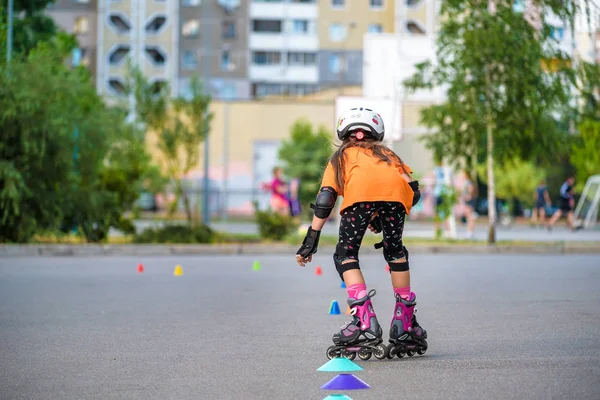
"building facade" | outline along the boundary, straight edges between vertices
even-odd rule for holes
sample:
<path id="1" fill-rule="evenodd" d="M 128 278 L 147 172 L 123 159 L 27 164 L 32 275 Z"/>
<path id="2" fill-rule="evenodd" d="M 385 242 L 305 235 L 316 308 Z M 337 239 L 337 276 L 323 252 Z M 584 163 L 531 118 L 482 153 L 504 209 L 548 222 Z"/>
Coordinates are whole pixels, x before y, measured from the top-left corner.
<path id="1" fill-rule="evenodd" d="M 317 32 L 318 7 L 316 0 L 251 0 L 248 14 L 249 24 L 248 50 L 250 54 L 248 70 L 248 77 L 251 83 L 251 91 L 252 97 L 262 97 L 268 95 L 279 95 L 283 94 L 302 95 L 318 91 L 319 73 L 317 62 L 317 58 L 319 47 L 319 38 Z"/>
<path id="2" fill-rule="evenodd" d="M 248 1 L 216 0 L 212 1 L 190 0 L 182 0 L 179 11 L 180 28 L 179 35 L 179 95 L 185 95 L 189 87 L 190 78 L 195 75 L 204 80 L 210 82 L 208 88 L 212 96 L 217 99 L 248 99 L 250 95 L 250 83 L 248 77 L 249 54 L 248 50 Z"/>
<path id="3" fill-rule="evenodd" d="M 363 38 L 366 33 L 392 33 L 394 29 L 395 0 L 320 0 L 318 9 L 319 17 L 318 25 L 319 39 L 319 82 L 322 87 L 342 87 L 348 85 L 361 85 L 363 77 Z"/>
<path id="4" fill-rule="evenodd" d="M 97 90 L 100 95 L 123 96 L 125 91 L 125 83 L 128 58 L 134 64 L 139 66 L 142 72 L 158 90 L 165 84 L 169 84 L 173 95 L 178 94 L 178 81 L 179 35 L 179 0 L 97 0 L 98 29 L 97 40 L 98 55 L 97 60 Z"/>
<path id="5" fill-rule="evenodd" d="M 72 66 L 84 65 L 91 71 L 91 75 L 95 80 L 96 74 L 97 42 L 97 4 L 96 0 L 58 0 L 49 6 L 47 11 L 48 15 L 52 17 L 57 25 L 66 32 L 75 34 L 79 43 L 79 47 L 72 53 Z"/>

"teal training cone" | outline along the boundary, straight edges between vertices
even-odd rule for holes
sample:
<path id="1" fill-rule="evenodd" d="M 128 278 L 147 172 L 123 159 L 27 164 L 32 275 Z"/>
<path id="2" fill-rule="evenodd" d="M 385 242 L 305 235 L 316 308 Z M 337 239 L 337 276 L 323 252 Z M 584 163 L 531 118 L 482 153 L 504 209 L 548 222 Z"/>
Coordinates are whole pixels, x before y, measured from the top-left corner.
<path id="1" fill-rule="evenodd" d="M 329 312 L 330 315 L 333 315 L 340 314 L 340 310 L 338 302 L 334 300 L 335 301 L 332 301 Z"/>
<path id="2" fill-rule="evenodd" d="M 323 399 L 324 400 L 352 400 L 351 398 L 343 394 L 332 394 Z"/>
<path id="3" fill-rule="evenodd" d="M 340 288 L 344 289 L 347 288 L 347 287 L 344 281 L 342 281 L 340 287 Z"/>
<path id="4" fill-rule="evenodd" d="M 346 358 L 342 357 L 340 358 L 334 358 L 329 361 L 316 370 L 318 371 L 323 372 L 347 372 L 360 371 L 364 369 L 357 364 Z"/>

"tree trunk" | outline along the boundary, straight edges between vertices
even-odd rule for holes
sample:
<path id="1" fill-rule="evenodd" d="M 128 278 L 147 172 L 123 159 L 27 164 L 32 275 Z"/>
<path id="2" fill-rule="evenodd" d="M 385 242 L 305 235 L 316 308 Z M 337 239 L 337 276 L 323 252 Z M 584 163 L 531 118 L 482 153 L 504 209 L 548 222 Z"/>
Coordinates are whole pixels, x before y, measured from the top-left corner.
<path id="1" fill-rule="evenodd" d="M 487 163 L 488 197 L 488 244 L 494 244 L 496 241 L 495 229 L 496 215 L 496 199 L 495 192 L 494 169 L 494 165 L 493 152 L 494 148 L 493 133 L 493 128 L 491 97 L 491 82 L 489 68 L 486 68 L 486 86 L 487 120 L 486 128 L 487 130 Z"/>
<path id="2" fill-rule="evenodd" d="M 186 215 L 187 220 L 189 225 L 191 225 L 193 220 L 192 215 L 192 211 L 190 205 L 189 199 L 184 190 L 181 179 L 177 179 L 177 190 L 178 194 L 177 198 L 181 198 L 183 201 L 184 208 Z"/>

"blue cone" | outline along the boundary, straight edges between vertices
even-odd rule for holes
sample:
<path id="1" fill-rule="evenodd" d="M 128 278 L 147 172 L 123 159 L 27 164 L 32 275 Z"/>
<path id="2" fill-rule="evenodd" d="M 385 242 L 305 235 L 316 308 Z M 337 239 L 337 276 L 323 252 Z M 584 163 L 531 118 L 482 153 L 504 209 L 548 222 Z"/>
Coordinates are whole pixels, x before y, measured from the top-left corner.
<path id="1" fill-rule="evenodd" d="M 323 399 L 324 400 L 352 400 L 351 398 L 343 394 L 332 394 Z"/>
<path id="2" fill-rule="evenodd" d="M 318 371 L 323 372 L 348 372 L 359 371 L 363 370 L 363 368 L 349 359 L 342 357 L 338 358 L 334 358 L 329 361 L 316 370 Z"/>
<path id="3" fill-rule="evenodd" d="M 330 315 L 340 314 L 340 310 L 338 302 L 334 300 L 335 301 L 332 301 L 329 312 Z"/>
<path id="4" fill-rule="evenodd" d="M 355 390 L 366 389 L 370 388 L 370 386 L 358 378 L 351 374 L 339 374 L 327 383 L 321 387 L 321 389 L 328 390 Z"/>
<path id="5" fill-rule="evenodd" d="M 340 288 L 345 289 L 347 287 L 344 281 L 342 281 L 340 287 Z"/>

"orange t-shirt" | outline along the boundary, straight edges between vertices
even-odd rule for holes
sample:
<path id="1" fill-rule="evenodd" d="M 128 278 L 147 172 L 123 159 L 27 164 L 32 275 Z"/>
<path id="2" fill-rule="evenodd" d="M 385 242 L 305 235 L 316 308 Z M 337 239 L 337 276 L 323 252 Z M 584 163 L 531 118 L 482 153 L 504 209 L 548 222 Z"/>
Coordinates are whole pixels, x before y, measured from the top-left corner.
<path id="1" fill-rule="evenodd" d="M 335 189 L 339 196 L 343 197 L 340 213 L 346 208 L 358 202 L 388 201 L 399 202 L 403 204 L 408 215 L 412 206 L 413 196 L 413 190 L 402 176 L 403 171 L 402 166 L 396 163 L 389 164 L 372 155 L 372 151 L 356 147 L 350 147 L 344 151 L 345 162 L 344 170 L 344 188 L 338 189 L 335 178 L 335 172 L 331 163 L 327 165 L 320 187 L 329 186 Z M 409 174 L 413 172 L 405 163 L 404 167 Z"/>

